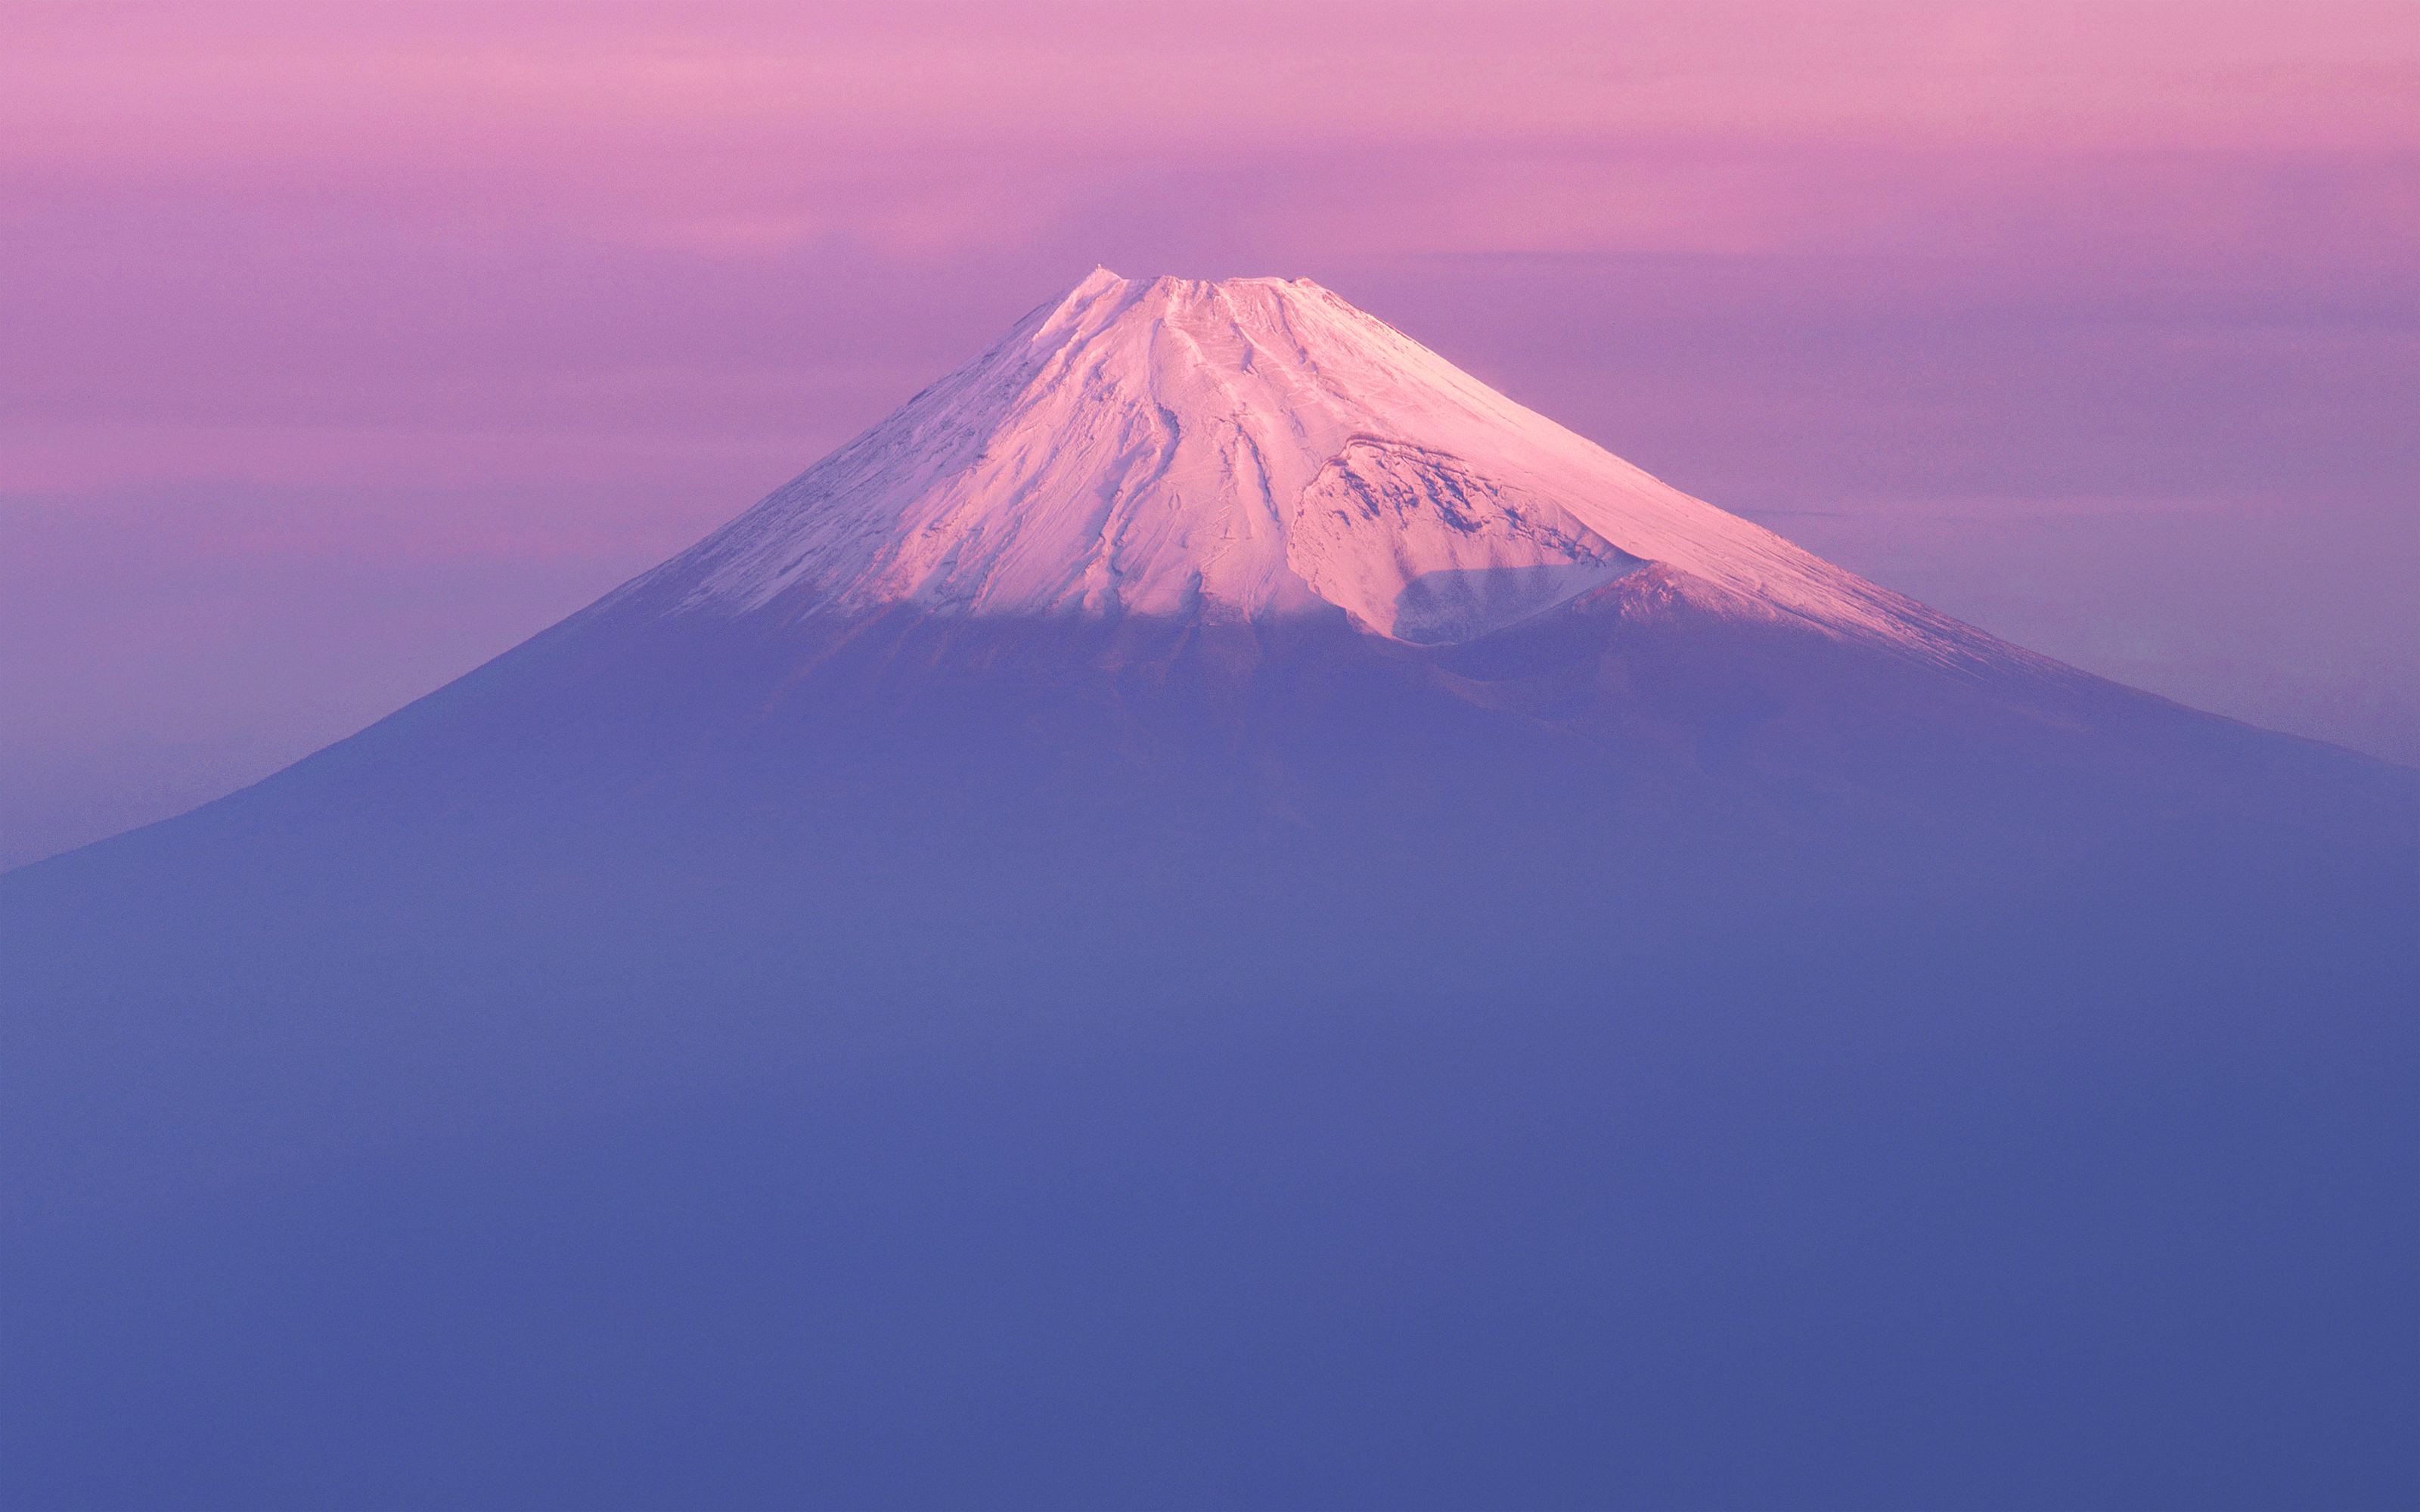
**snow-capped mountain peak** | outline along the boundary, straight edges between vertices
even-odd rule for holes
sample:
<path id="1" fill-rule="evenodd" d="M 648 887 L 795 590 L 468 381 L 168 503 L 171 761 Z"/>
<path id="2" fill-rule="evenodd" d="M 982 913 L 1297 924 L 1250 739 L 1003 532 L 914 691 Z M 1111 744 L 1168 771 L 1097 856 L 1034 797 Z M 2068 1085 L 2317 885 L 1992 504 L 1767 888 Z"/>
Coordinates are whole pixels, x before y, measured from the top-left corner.
<path id="1" fill-rule="evenodd" d="M 1308 279 L 1129 280 L 1097 269 L 1060 299 L 1031 313 L 997 344 L 713 535 L 626 589 L 690 612 L 861 612 L 902 600 L 934 611 L 986 616 L 1136 615 L 1257 618 L 1337 605 L 1371 632 L 1422 644 L 1461 640 L 1518 622 L 1652 562 L 1841 633 L 1921 638 L 1907 605 L 1751 524 L 1670 488 L 1593 443 L 1522 407 Z"/>

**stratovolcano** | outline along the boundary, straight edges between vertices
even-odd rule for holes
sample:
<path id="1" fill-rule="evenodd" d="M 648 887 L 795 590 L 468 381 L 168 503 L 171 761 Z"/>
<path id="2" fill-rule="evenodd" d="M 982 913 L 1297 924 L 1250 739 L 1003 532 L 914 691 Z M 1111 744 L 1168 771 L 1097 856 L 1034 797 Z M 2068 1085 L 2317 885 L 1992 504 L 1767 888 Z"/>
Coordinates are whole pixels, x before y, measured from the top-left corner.
<path id="1" fill-rule="evenodd" d="M 2414 774 L 2125 689 L 1996 640 L 1653 480 L 1305 281 L 1130 282 L 1098 270 L 883 422 L 693 548 L 425 701 L 219 804 L 0 879 L 13 1371 L 7 1459 L 19 1503 L 624 1504 L 2257 1504 L 2392 1501 L 2410 1489 L 2411 1151 Z"/>

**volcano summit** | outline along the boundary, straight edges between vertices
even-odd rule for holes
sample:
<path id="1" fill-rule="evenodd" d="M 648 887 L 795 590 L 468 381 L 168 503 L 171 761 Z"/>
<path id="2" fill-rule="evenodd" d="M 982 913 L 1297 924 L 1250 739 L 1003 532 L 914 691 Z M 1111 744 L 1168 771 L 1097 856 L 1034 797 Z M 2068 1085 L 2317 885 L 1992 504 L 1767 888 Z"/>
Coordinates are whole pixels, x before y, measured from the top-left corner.
<path id="1" fill-rule="evenodd" d="M 624 591 L 642 595 L 677 593 L 681 608 L 860 612 L 893 602 L 969 616 L 1135 615 L 1250 620 L 1335 606 L 1365 630 L 1421 644 L 1477 639 L 1654 561 L 1833 628 L 1905 634 L 1900 603 L 1755 526 L 1692 500 L 1488 388 L 1309 281 L 1130 282 L 1098 270 L 1056 304 L 1033 312 L 998 345 L 708 540 Z"/>
<path id="2" fill-rule="evenodd" d="M 218 804 L 0 878 L 0 1136 L 11 1264 L 0 1489 L 9 1505 L 2394 1505 L 2412 1501 L 2420 1131 L 2412 1116 L 2416 775 L 2123 688 L 1994 640 L 1665 486 L 1306 281 L 1132 282 L 1101 270 L 709 538 L 432 696 Z"/>

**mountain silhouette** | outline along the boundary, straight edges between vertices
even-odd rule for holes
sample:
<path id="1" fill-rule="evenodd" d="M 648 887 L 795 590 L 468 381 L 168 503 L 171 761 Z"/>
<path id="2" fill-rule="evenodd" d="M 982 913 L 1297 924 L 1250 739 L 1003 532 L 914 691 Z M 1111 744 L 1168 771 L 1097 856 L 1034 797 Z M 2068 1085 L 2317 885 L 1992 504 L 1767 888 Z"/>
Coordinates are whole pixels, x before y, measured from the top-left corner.
<path id="1" fill-rule="evenodd" d="M 1276 1505 L 1932 1506 L 2396 1504 L 2415 1493 L 2413 956 L 2420 774 L 2171 704 L 1999 641 L 1655 481 L 1306 281 L 1133 282 L 1101 271 L 712 536 L 471 674 L 257 785 L 181 817 L 0 877 L 9 1372 L 0 1484 L 11 1505 Z"/>

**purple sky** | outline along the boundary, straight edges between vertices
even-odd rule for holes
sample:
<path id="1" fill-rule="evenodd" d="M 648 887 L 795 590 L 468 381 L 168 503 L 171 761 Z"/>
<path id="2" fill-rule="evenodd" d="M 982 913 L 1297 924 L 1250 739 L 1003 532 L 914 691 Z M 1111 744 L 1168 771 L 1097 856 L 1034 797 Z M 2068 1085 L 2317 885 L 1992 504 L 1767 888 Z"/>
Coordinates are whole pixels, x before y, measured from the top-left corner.
<path id="1" fill-rule="evenodd" d="M 1088 271 L 1307 274 L 1666 479 L 2001 634 L 2102 672 L 2235 715 L 2420 763 L 2420 516 L 2413 496 L 2420 336 L 2420 6 L 2364 5 L 1034 6 L 15 4 L 0 22 L 0 865 L 156 816 L 268 771 L 464 671 L 734 514 Z"/>

